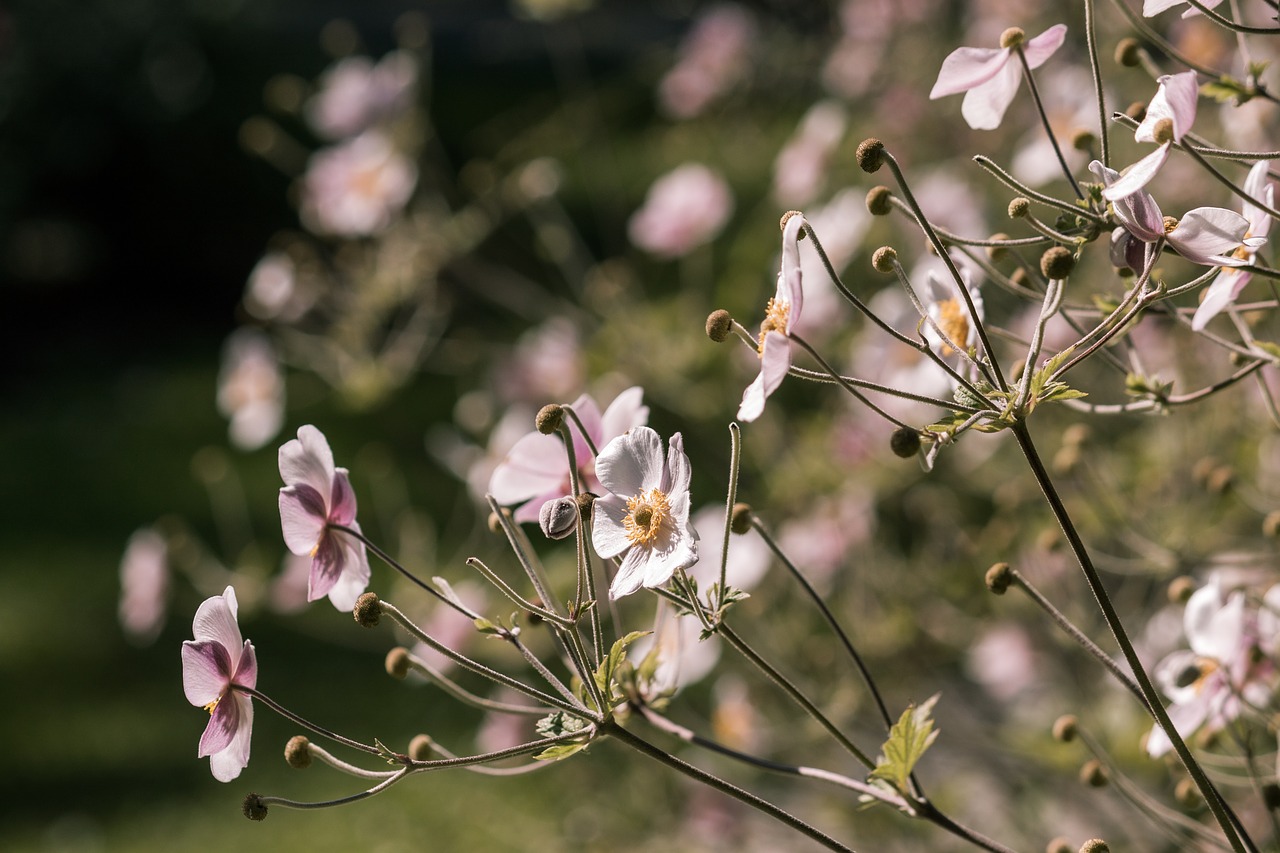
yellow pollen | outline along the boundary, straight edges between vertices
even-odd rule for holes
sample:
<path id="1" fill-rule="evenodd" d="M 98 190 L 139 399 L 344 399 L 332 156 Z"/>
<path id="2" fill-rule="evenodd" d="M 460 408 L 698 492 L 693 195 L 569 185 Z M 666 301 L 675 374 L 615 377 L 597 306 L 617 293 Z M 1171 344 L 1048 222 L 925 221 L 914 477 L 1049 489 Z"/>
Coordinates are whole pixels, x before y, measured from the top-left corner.
<path id="1" fill-rule="evenodd" d="M 790 303 L 772 297 L 768 302 L 766 308 L 766 317 L 761 323 L 758 348 L 758 352 L 763 352 L 764 342 L 768 332 L 773 331 L 786 335 L 790 308 Z"/>
<path id="2" fill-rule="evenodd" d="M 966 310 L 957 299 L 953 298 L 939 303 L 937 324 L 946 338 L 962 346 L 966 344 L 968 338 L 969 324 Z M 955 350 L 945 342 L 942 346 L 942 356 L 950 356 Z"/>
<path id="3" fill-rule="evenodd" d="M 213 714 L 222 697 L 221 696 L 202 707 L 211 715 Z"/>
<path id="4" fill-rule="evenodd" d="M 652 488 L 649 492 L 636 495 L 627 500 L 627 514 L 623 522 L 627 538 L 634 544 L 647 545 L 658 536 L 670 514 L 670 506 L 667 496 L 657 488 Z"/>
<path id="5" fill-rule="evenodd" d="M 1163 217 L 1163 225 L 1164 233 L 1168 234 L 1177 228 L 1179 222 L 1175 217 L 1169 216 Z"/>

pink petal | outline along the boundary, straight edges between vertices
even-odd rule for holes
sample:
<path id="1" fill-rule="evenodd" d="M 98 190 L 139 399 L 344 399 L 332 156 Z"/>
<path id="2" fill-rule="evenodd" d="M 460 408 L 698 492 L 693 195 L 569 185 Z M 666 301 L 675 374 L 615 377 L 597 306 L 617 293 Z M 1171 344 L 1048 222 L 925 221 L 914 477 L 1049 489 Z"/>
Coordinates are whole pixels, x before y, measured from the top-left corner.
<path id="1" fill-rule="evenodd" d="M 339 467 L 335 472 L 329 506 L 328 519 L 331 523 L 349 526 L 354 522 L 357 510 L 357 503 L 355 493 L 350 484 L 348 470 Z"/>
<path id="2" fill-rule="evenodd" d="M 227 694 L 215 707 L 199 742 L 198 757 L 202 758 L 221 751 L 232 742 L 240 722 L 240 704 L 234 701 L 234 694 Z"/>
<path id="3" fill-rule="evenodd" d="M 1251 278 L 1250 273 L 1224 268 L 1215 278 L 1212 284 L 1206 289 L 1205 294 L 1193 317 L 1191 326 L 1194 331 L 1201 331 L 1210 320 L 1235 301 L 1241 291 Z"/>
<path id="4" fill-rule="evenodd" d="M 650 555 L 649 549 L 641 547 L 632 547 L 623 560 L 610 586 L 610 598 L 615 600 L 638 590 L 643 584 Z"/>
<path id="5" fill-rule="evenodd" d="M 561 488 L 569 473 L 567 458 L 563 442 L 559 437 L 533 432 L 524 436 L 511 448 L 506 457 L 495 469 L 489 483 L 489 492 L 498 503 L 505 505 L 518 503 L 549 490 Z"/>
<path id="6" fill-rule="evenodd" d="M 793 215 L 787 221 L 783 236 L 781 271 L 777 284 L 777 296 L 790 305 L 786 327 L 788 333 L 799 320 L 803 304 L 802 275 L 799 252 L 799 235 L 802 228 L 808 224 L 802 215 Z"/>
<path id="7" fill-rule="evenodd" d="M 329 444 L 321 432 L 313 426 L 306 425 L 298 429 L 298 438 L 285 443 L 279 450 L 279 469 L 285 485 L 307 484 L 321 495 L 328 495 L 331 490 L 331 483 L 334 476 L 334 460 Z"/>
<path id="8" fill-rule="evenodd" d="M 253 716 L 253 708 L 249 697 L 237 694 L 230 694 L 220 704 L 233 704 L 237 711 L 237 724 L 230 743 L 226 747 L 210 756 L 212 774 L 218 781 L 227 782 L 234 780 L 249 762 Z"/>
<path id="9" fill-rule="evenodd" d="M 598 405 L 589 395 L 582 394 L 571 406 L 582 422 L 587 434 L 598 449 L 605 440 L 602 435 L 601 415 Z M 570 426 L 570 434 L 574 443 L 575 459 L 580 467 L 584 466 L 594 455 L 574 420 L 566 415 L 566 421 Z"/>
<path id="10" fill-rule="evenodd" d="M 1125 174 L 1102 191 L 1102 196 L 1110 201 L 1126 198 L 1141 190 L 1157 173 L 1167 158 L 1172 143 L 1164 143 L 1154 151 L 1131 166 Z"/>
<path id="11" fill-rule="evenodd" d="M 342 545 L 337 539 L 340 534 L 334 531 L 326 531 L 317 545 L 313 558 L 308 584 L 308 601 L 314 601 L 327 595 L 337 582 L 346 564 L 346 554 Z"/>
<path id="12" fill-rule="evenodd" d="M 1176 6 L 1183 5 L 1187 0 L 1144 0 L 1143 13 L 1143 17 L 1151 17 Z"/>
<path id="13" fill-rule="evenodd" d="M 621 499 L 613 495 L 607 495 L 595 501 L 593 505 L 592 534 L 592 545 L 597 554 L 606 560 L 614 557 L 631 547 L 632 543 L 626 534 L 624 523 L 627 511 Z"/>
<path id="14" fill-rule="evenodd" d="M 1143 121 L 1135 131 L 1135 140 L 1143 142 L 1155 142 L 1154 133 L 1156 125 L 1165 118 L 1172 120 L 1174 141 L 1180 141 L 1194 122 L 1197 107 L 1198 87 L 1194 70 L 1161 77 L 1157 92 L 1149 104 Z"/>
<path id="15" fill-rule="evenodd" d="M 644 425 L 610 441 L 602 450 L 596 462 L 596 475 L 602 485 L 611 492 L 622 497 L 631 497 L 659 486 L 662 481 L 664 462 L 661 439 L 655 431 Z"/>
<path id="16" fill-rule="evenodd" d="M 182 647 L 183 688 L 187 699 L 194 706 L 203 707 L 220 697 L 228 685 L 232 669 L 231 657 L 227 649 L 215 640 L 185 641 Z"/>
<path id="17" fill-rule="evenodd" d="M 231 683 L 242 687 L 255 688 L 258 674 L 255 649 L 250 641 L 246 640 L 242 648 L 236 668 L 230 679 Z"/>
<path id="18" fill-rule="evenodd" d="M 745 389 L 739 409 L 736 416 L 737 420 L 744 422 L 751 422 L 758 418 L 763 412 L 766 400 L 766 394 L 764 390 L 764 375 L 762 371 L 750 385 Z"/>
<path id="19" fill-rule="evenodd" d="M 971 128 L 988 130 L 997 128 L 1016 94 L 1022 75 L 1020 64 L 1011 62 L 1006 65 L 990 80 L 970 90 L 966 95 L 962 104 L 962 115 Z"/>
<path id="20" fill-rule="evenodd" d="M 300 555 L 309 555 L 324 535 L 327 523 L 326 510 L 322 496 L 307 484 L 281 488 L 278 499 L 284 541 L 292 553 Z"/>
<path id="21" fill-rule="evenodd" d="M 601 435 L 597 441 L 602 444 L 634 427 L 646 424 L 650 409 L 642 403 L 643 389 L 638 386 L 633 386 L 618 394 L 605 411 L 601 419 Z"/>
<path id="22" fill-rule="evenodd" d="M 233 587 L 228 586 L 222 595 L 210 597 L 199 606 L 193 620 L 193 636 L 196 641 L 211 641 L 222 644 L 228 651 L 240 649 L 243 639 L 236 620 L 238 605 Z"/>
<path id="23" fill-rule="evenodd" d="M 1045 62 L 1064 42 L 1068 27 L 1064 24 L 1058 24 L 1049 28 L 1039 35 L 1026 42 L 1023 46 L 1023 51 L 1029 67 L 1033 69 L 1037 68 Z"/>
<path id="24" fill-rule="evenodd" d="M 1008 50 L 970 47 L 960 47 L 947 56 L 942 65 L 936 82 L 930 93 L 930 100 L 968 91 L 987 82 L 997 75 L 1010 61 L 1011 55 Z"/>
<path id="25" fill-rule="evenodd" d="M 1247 264 L 1247 259 L 1228 257 L 1230 253 L 1240 246 L 1248 227 L 1247 221 L 1239 214 L 1222 208 L 1202 207 L 1188 212 L 1180 219 L 1177 227 L 1167 235 L 1167 240 L 1184 258 L 1195 263 L 1230 266 Z"/>

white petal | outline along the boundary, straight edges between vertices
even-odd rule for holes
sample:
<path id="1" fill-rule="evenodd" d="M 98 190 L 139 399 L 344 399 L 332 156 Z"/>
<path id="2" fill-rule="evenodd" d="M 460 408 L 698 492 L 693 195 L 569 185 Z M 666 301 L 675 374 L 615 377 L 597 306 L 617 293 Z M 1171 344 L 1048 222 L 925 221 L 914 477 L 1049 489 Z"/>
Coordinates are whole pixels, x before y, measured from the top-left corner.
<path id="1" fill-rule="evenodd" d="M 601 418 L 601 435 L 597 442 L 602 443 L 607 442 L 633 428 L 647 423 L 650 408 L 642 404 L 643 390 L 640 386 L 633 386 L 618 394 L 606 409 Z"/>
<path id="2" fill-rule="evenodd" d="M 945 58 L 929 97 L 933 99 L 968 91 L 987 82 L 997 75 L 1012 60 L 1009 50 L 968 47 L 959 47 Z"/>
<path id="3" fill-rule="evenodd" d="M 492 473 L 488 491 L 500 505 L 509 505 L 521 502 L 546 491 L 561 489 L 569 475 L 568 459 L 563 441 L 557 436 L 531 432 L 519 439 Z"/>
<path id="4" fill-rule="evenodd" d="M 1102 192 L 1103 197 L 1110 201 L 1114 201 L 1128 197 L 1139 191 L 1156 175 L 1168 156 L 1171 143 L 1164 143 L 1155 150 L 1131 166 L 1121 178 L 1108 186 Z"/>
<path id="5" fill-rule="evenodd" d="M 975 129 L 994 129 L 999 126 L 1005 112 L 1016 94 L 1022 75 L 1020 64 L 1009 61 L 992 79 L 968 91 L 962 105 L 962 115 L 970 126 Z"/>
<path id="6" fill-rule="evenodd" d="M 233 670 L 243 643 L 243 639 L 237 621 L 238 605 L 233 587 L 228 586 L 222 595 L 210 597 L 199 606 L 193 620 L 193 636 L 196 641 L 212 640 L 224 646 L 230 654 Z"/>
<path id="7" fill-rule="evenodd" d="M 331 492 L 335 466 L 331 449 L 324 435 L 312 425 L 304 425 L 298 429 L 298 438 L 285 443 L 280 447 L 278 457 L 280 473 L 286 485 L 308 484 L 327 500 Z"/>
<path id="8" fill-rule="evenodd" d="M 632 545 L 626 533 L 624 521 L 627 511 L 625 506 L 620 499 L 612 494 L 598 499 L 593 503 L 592 545 L 598 555 L 605 559 L 609 559 L 620 554 Z"/>
<path id="9" fill-rule="evenodd" d="M 602 485 L 612 493 L 625 497 L 631 497 L 660 485 L 664 469 L 663 450 L 661 440 L 657 433 L 647 426 L 640 426 L 612 440 L 603 448 L 596 462 L 596 475 Z"/>
<path id="10" fill-rule="evenodd" d="M 1049 28 L 1023 45 L 1023 51 L 1029 67 L 1035 69 L 1044 63 L 1064 42 L 1068 27 L 1064 24 L 1058 24 Z"/>

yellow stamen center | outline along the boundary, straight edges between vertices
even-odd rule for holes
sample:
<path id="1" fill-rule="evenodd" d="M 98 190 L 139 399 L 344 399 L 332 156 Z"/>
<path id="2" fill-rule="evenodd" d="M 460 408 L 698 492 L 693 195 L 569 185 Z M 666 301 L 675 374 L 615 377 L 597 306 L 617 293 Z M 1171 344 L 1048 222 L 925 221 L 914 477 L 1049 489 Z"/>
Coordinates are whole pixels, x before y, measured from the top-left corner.
<path id="1" fill-rule="evenodd" d="M 1170 216 L 1163 217 L 1163 225 L 1164 233 L 1168 234 L 1177 228 L 1179 222 L 1177 218 Z"/>
<path id="2" fill-rule="evenodd" d="M 766 307 L 766 317 L 761 323 L 758 348 L 758 352 L 762 353 L 766 336 L 771 331 L 786 335 L 790 309 L 790 303 L 776 298 L 771 298 Z"/>
<path id="3" fill-rule="evenodd" d="M 937 325 L 947 339 L 963 347 L 968 341 L 969 323 L 967 313 L 965 309 L 955 297 L 939 303 Z M 955 350 L 945 342 L 942 346 L 942 356 L 950 356 Z"/>
<path id="4" fill-rule="evenodd" d="M 213 714 L 222 697 L 221 696 L 203 706 L 206 711 L 211 715 Z"/>
<path id="5" fill-rule="evenodd" d="M 670 506 L 667 496 L 656 488 L 627 499 L 627 514 L 623 522 L 627 537 L 633 544 L 648 545 L 658 536 L 670 514 Z"/>

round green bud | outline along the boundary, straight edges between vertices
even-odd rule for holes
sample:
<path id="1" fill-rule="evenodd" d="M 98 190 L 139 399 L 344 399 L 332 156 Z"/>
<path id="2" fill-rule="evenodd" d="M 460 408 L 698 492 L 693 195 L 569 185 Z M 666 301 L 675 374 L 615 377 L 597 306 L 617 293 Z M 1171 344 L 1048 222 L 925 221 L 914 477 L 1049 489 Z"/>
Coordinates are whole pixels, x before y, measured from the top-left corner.
<path id="1" fill-rule="evenodd" d="M 1022 197 L 1017 197 L 1010 202 L 1007 209 L 1008 216 L 1012 219 L 1019 219 L 1024 217 L 1029 213 L 1030 203 L 1029 199 Z"/>
<path id="2" fill-rule="evenodd" d="M 882 246 L 873 253 L 872 260 L 872 265 L 874 269 L 882 273 L 892 273 L 894 270 L 894 264 L 897 258 L 897 252 L 893 247 L 887 246 Z"/>
<path id="3" fill-rule="evenodd" d="M 381 614 L 380 602 L 377 594 L 373 592 L 366 592 L 359 596 L 353 609 L 354 620 L 363 627 L 370 628 L 374 627 L 379 623 Z"/>
<path id="4" fill-rule="evenodd" d="M 1067 714 L 1059 717 L 1054 723 L 1052 729 L 1052 735 L 1055 740 L 1064 743 L 1068 743 L 1074 740 L 1078 731 L 1078 719 L 1075 715 Z"/>
<path id="5" fill-rule="evenodd" d="M 1196 581 L 1191 576 L 1179 576 L 1170 581 L 1166 591 L 1168 601 L 1173 604 L 1185 604 L 1197 587 Z"/>
<path id="6" fill-rule="evenodd" d="M 796 210 L 787 210 L 781 217 L 779 222 L 780 230 L 785 231 L 787 223 L 792 217 L 797 216 L 803 217 L 803 212 Z M 798 239 L 804 239 L 807 232 L 807 228 L 801 228 L 798 235 Z"/>
<path id="7" fill-rule="evenodd" d="M 1008 255 L 1008 248 L 999 245 L 986 246 L 985 251 L 989 259 L 993 262 L 998 262 Z M 1010 239 L 1009 235 L 1002 232 L 990 236 L 988 239 L 993 242 L 998 242 L 1006 241 Z"/>
<path id="8" fill-rule="evenodd" d="M 1110 853 L 1108 844 L 1103 840 L 1099 838 L 1095 838 L 1084 842 L 1079 849 L 1079 853 Z"/>
<path id="9" fill-rule="evenodd" d="M 861 142 L 856 149 L 856 160 L 859 166 L 864 172 L 873 173 L 877 171 L 882 167 L 884 159 L 884 144 L 876 138 L 868 138 Z"/>
<path id="10" fill-rule="evenodd" d="M 921 438 L 918 431 L 910 427 L 900 427 L 893 432 L 890 439 L 890 448 L 895 455 L 901 458 L 910 458 L 916 455 L 921 446 Z"/>
<path id="11" fill-rule="evenodd" d="M 1094 758 L 1086 761 L 1081 767 L 1079 773 L 1079 778 L 1082 783 L 1090 787 L 1098 788 L 1105 787 L 1109 782 L 1109 773 L 1103 764 L 1098 759 Z"/>
<path id="12" fill-rule="evenodd" d="M 559 404 L 548 404 L 539 411 L 535 419 L 535 426 L 538 432 L 545 435 L 550 435 L 555 433 L 563 423 L 564 419 L 563 407 Z"/>
<path id="13" fill-rule="evenodd" d="M 707 317 L 705 329 L 708 336 L 713 342 L 722 343 L 729 337 L 732 329 L 732 318 L 728 311 L 718 308 Z"/>
<path id="14" fill-rule="evenodd" d="M 1025 42 L 1025 31 L 1017 27 L 1011 27 L 1002 32 L 999 41 L 1000 47 L 1006 49 L 1011 49 L 1019 46 Z"/>
<path id="15" fill-rule="evenodd" d="M 999 562 L 992 565 L 985 573 L 985 583 L 989 590 L 996 595 L 1004 595 L 1013 580 L 1012 570 L 1008 562 Z"/>
<path id="16" fill-rule="evenodd" d="M 413 737 L 410 742 L 408 748 L 408 754 L 410 758 L 416 761 L 421 761 L 430 760 L 433 753 L 433 741 L 431 737 L 425 734 L 418 734 Z"/>
<path id="17" fill-rule="evenodd" d="M 891 204 L 892 192 L 887 186 L 879 185 L 868 191 L 865 202 L 867 209 L 872 215 L 881 216 L 888 215 L 891 211 Z"/>
<path id="18" fill-rule="evenodd" d="M 751 530 L 753 519 L 753 512 L 751 506 L 745 503 L 735 503 L 732 509 L 730 525 L 731 531 L 737 534 L 745 534 Z"/>
<path id="19" fill-rule="evenodd" d="M 1071 134 L 1070 143 L 1073 149 L 1078 151 L 1087 152 L 1092 151 L 1097 140 L 1096 136 L 1092 131 L 1085 129 L 1078 129 Z"/>
<path id="20" fill-rule="evenodd" d="M 1065 279 L 1072 271 L 1076 262 L 1074 254 L 1068 249 L 1062 246 L 1053 246 L 1043 253 L 1040 260 L 1040 268 L 1042 273 L 1046 278 L 1060 280 Z"/>
<path id="21" fill-rule="evenodd" d="M 295 769 L 306 769 L 312 762 L 312 757 L 309 748 L 309 740 L 304 736 L 298 735 L 289 739 L 284 750 L 284 756 L 287 763 Z"/>
<path id="22" fill-rule="evenodd" d="M 1136 67 L 1140 62 L 1140 54 L 1141 46 L 1137 39 L 1131 38 L 1123 38 L 1117 43 L 1114 54 L 1115 62 L 1121 66 L 1130 67 Z"/>
<path id="23" fill-rule="evenodd" d="M 268 809 L 259 794 L 255 793 L 250 793 L 245 798 L 242 805 L 242 812 L 246 818 L 256 821 L 261 821 L 265 819 Z"/>
<path id="24" fill-rule="evenodd" d="M 1146 115 L 1146 104 L 1142 102 L 1133 102 L 1128 106 L 1124 112 L 1125 115 L 1137 122 L 1142 122 Z"/>
<path id="25" fill-rule="evenodd" d="M 392 677 L 398 679 L 406 678 L 411 668 L 411 660 L 409 651 L 403 647 L 394 647 L 387 653 L 384 664 L 386 672 Z"/>

